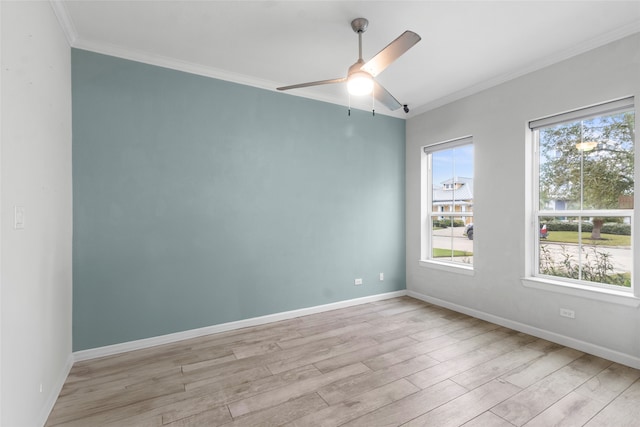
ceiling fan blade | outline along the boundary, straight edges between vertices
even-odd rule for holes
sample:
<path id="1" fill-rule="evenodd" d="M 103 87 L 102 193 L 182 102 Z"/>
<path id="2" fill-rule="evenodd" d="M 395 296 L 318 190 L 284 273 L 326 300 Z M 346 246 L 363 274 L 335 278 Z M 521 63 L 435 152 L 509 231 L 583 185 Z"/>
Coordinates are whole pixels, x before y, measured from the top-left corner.
<path id="1" fill-rule="evenodd" d="M 348 79 L 345 77 L 341 78 L 327 80 L 317 81 L 304 83 L 281 87 L 278 87 L 277 90 L 284 91 L 292 89 L 301 88 L 320 85 L 331 84 L 344 82 Z"/>
<path id="2" fill-rule="evenodd" d="M 376 100 L 380 103 L 386 106 L 389 110 L 394 111 L 403 106 L 398 101 L 381 85 L 374 80 L 374 86 L 373 93 Z"/>
<path id="3" fill-rule="evenodd" d="M 363 65 L 361 69 L 373 75 L 374 77 L 379 74 L 408 50 L 422 39 L 418 34 L 411 31 L 406 31 L 393 41 L 378 53 L 370 60 Z"/>

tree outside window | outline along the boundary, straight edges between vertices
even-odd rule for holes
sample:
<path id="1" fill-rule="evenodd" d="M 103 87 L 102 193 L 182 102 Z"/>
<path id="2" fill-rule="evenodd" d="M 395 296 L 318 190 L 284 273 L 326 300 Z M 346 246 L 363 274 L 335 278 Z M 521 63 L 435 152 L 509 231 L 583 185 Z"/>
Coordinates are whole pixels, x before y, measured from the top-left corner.
<path id="1" fill-rule="evenodd" d="M 534 128 L 534 134 L 537 145 L 537 173 L 538 181 L 536 211 L 538 227 L 546 225 L 547 237 L 536 236 L 538 258 L 537 273 L 598 285 L 631 287 L 632 248 L 631 223 L 633 219 L 634 184 L 634 157 L 635 117 L 632 101 L 613 111 L 606 104 L 586 112 L 587 116 L 564 121 L 561 115 L 555 123 Z"/>

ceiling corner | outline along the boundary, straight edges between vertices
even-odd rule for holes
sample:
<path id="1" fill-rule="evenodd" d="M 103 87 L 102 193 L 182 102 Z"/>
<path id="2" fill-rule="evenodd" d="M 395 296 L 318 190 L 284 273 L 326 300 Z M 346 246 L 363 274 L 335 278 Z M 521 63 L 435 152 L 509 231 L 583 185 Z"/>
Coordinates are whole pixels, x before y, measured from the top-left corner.
<path id="1" fill-rule="evenodd" d="M 64 3 L 62 0 L 48 0 L 51 6 L 63 31 L 70 46 L 73 47 L 76 45 L 78 38 L 78 34 L 75 28 Z"/>

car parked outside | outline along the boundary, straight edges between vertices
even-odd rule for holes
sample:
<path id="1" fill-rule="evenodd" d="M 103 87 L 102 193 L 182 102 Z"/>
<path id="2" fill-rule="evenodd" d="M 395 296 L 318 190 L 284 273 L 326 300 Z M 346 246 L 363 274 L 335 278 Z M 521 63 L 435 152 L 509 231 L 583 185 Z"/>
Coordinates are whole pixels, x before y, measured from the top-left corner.
<path id="1" fill-rule="evenodd" d="M 465 229 L 463 235 L 466 235 L 469 240 L 473 240 L 474 231 L 473 230 L 473 223 L 471 223 L 467 225 L 466 224 Z"/>
<path id="2" fill-rule="evenodd" d="M 469 223 L 465 228 L 463 235 L 466 235 L 469 240 L 473 240 L 474 232 L 474 227 L 473 223 Z M 540 238 L 542 239 L 546 239 L 548 235 L 548 231 L 547 226 L 546 224 L 543 224 L 540 230 Z"/>

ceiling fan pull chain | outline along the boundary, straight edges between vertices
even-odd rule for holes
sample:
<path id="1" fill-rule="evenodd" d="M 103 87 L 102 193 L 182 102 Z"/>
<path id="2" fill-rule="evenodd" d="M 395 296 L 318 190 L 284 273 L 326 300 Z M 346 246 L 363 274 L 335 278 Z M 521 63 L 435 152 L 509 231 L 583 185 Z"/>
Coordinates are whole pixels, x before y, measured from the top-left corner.
<path id="1" fill-rule="evenodd" d="M 372 90 L 372 114 L 374 118 L 375 116 L 375 85 L 374 88 Z"/>
<path id="2" fill-rule="evenodd" d="M 351 114 L 350 103 L 350 96 L 351 96 L 349 92 L 348 94 L 348 116 L 352 115 Z"/>

